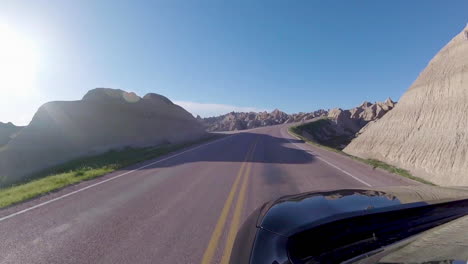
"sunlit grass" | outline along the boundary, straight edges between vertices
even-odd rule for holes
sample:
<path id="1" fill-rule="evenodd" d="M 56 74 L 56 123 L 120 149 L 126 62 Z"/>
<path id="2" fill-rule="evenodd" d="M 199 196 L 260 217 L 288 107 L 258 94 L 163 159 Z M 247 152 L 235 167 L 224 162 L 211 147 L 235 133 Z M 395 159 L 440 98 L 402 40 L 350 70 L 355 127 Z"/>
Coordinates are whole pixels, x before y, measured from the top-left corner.
<path id="1" fill-rule="evenodd" d="M 86 157 L 67 162 L 58 166 L 53 167 L 31 176 L 27 181 L 20 183 L 16 185 L 0 189 L 0 208 L 6 207 L 17 203 L 37 197 L 50 192 L 56 191 L 66 186 L 74 184 L 101 176 L 127 166 L 158 157 L 184 148 L 218 138 L 221 136 L 211 136 L 197 141 L 190 142 L 182 144 L 177 144 L 154 147 L 140 148 L 127 148 L 120 150 L 113 150 L 99 155 Z"/>
<path id="2" fill-rule="evenodd" d="M 115 168 L 109 167 L 91 169 L 91 168 L 67 172 L 49 176 L 23 184 L 3 189 L 0 190 L 0 208 L 1 208 L 26 200 L 45 194 L 63 187 L 100 176 L 115 170 Z"/>
<path id="3" fill-rule="evenodd" d="M 380 168 L 395 174 L 418 181 L 422 183 L 435 186 L 433 183 L 421 178 L 414 176 L 408 171 L 386 163 L 378 160 L 372 159 L 364 159 L 347 154 L 347 155 L 352 157 L 353 159 L 358 160 L 370 165 L 374 168 Z"/>

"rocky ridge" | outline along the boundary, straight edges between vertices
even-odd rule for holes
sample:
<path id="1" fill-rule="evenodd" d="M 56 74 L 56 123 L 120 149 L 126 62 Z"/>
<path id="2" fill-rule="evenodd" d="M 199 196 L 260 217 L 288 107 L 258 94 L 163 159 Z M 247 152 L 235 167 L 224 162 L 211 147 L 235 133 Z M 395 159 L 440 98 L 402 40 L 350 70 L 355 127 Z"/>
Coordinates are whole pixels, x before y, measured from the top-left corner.
<path id="1" fill-rule="evenodd" d="M 327 110 L 319 110 L 308 113 L 304 113 L 288 114 L 275 108 L 275 110 L 271 112 L 232 112 L 221 116 L 204 118 L 198 117 L 196 118 L 204 125 L 208 131 L 228 131 L 241 130 L 287 123 L 306 121 L 319 117 L 327 115 Z"/>
<path id="2" fill-rule="evenodd" d="M 340 126 L 350 129 L 355 133 L 370 121 L 372 121 L 381 117 L 396 105 L 389 97 L 386 101 L 373 103 L 367 102 L 363 102 L 360 106 L 347 110 L 339 108 L 332 109 L 328 111 L 321 109 L 316 111 L 305 113 L 304 112 L 292 114 L 288 114 L 275 108 L 272 112 L 233 112 L 220 116 L 204 118 L 197 116 L 197 119 L 206 127 L 207 131 L 228 131 L 241 130 L 288 123 L 303 122 L 309 121 L 321 117 L 327 117 Z"/>
<path id="3" fill-rule="evenodd" d="M 355 136 L 364 126 L 381 118 L 397 104 L 389 98 L 385 102 L 377 102 L 373 104 L 369 102 L 364 102 L 360 105 L 354 108 L 348 110 L 344 110 L 340 108 L 336 108 L 329 111 L 326 117 L 316 121 L 305 124 L 300 127 L 304 136 L 312 140 L 324 145 L 339 149 L 343 149 Z"/>

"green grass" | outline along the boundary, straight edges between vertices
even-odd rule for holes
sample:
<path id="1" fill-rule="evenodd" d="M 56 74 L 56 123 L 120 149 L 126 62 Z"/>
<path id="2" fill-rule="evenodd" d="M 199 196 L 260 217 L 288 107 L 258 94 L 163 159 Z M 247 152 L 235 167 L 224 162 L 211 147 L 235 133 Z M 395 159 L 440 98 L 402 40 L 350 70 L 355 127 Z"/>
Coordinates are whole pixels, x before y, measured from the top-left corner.
<path id="1" fill-rule="evenodd" d="M 302 136 L 302 131 L 301 126 L 305 125 L 301 125 L 297 126 L 289 127 L 288 132 L 293 135 L 297 137 L 309 144 L 331 151 L 347 156 L 355 160 L 362 162 L 371 166 L 375 169 L 375 168 L 379 168 L 387 171 L 394 174 L 398 175 L 429 185 L 435 186 L 435 184 L 433 183 L 413 175 L 408 171 L 375 159 L 365 159 L 350 155 L 338 149 L 323 145 Z"/>
<path id="2" fill-rule="evenodd" d="M 410 179 L 429 185 L 435 186 L 435 184 L 431 182 L 421 178 L 414 176 L 408 171 L 386 163 L 375 159 L 364 159 L 347 154 L 343 152 L 345 154 L 356 160 L 363 162 L 370 165 L 374 168 L 380 168 L 390 172 Z"/>
<path id="3" fill-rule="evenodd" d="M 136 148 L 127 148 L 120 150 L 113 150 L 99 155 L 80 158 L 65 163 L 48 169 L 34 175 L 22 182 L 15 185 L 0 189 L 0 208 L 2 208 L 43 195 L 50 192 L 56 191 L 66 186 L 74 184 L 101 176 L 121 168 L 170 153 L 181 149 L 221 137 L 222 136 L 216 135 L 199 140 L 181 144 L 164 145 L 156 147 Z"/>

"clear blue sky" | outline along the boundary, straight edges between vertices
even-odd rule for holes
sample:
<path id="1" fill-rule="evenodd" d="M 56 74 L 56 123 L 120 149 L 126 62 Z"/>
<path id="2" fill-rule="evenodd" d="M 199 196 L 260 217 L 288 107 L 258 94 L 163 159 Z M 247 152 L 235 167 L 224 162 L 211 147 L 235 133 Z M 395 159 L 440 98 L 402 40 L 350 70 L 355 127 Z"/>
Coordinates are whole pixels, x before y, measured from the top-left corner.
<path id="1" fill-rule="evenodd" d="M 27 38 L 35 46 L 37 70 L 33 85 L 34 93 L 8 96 L 13 87 L 0 87 L 3 95 L 8 103 L 0 105 L 0 121 L 28 122 L 39 105 L 50 100 L 73 100 L 81 98 L 86 91 L 95 87 L 108 87 L 119 88 L 142 95 L 148 92 L 160 93 L 175 101 L 194 102 L 193 110 L 205 115 L 239 106 L 271 110 L 278 108 L 287 112 L 311 111 L 319 108 L 352 107 L 365 100 L 372 101 L 383 100 L 390 96 L 397 100 L 411 84 L 433 56 L 454 36 L 461 31 L 468 21 L 468 1 L 416 1 L 228 1 L 83 1 L 2 0 L 0 11 L 0 25 L 7 24 L 9 29 Z M 220 104 L 202 106 L 195 103 Z"/>

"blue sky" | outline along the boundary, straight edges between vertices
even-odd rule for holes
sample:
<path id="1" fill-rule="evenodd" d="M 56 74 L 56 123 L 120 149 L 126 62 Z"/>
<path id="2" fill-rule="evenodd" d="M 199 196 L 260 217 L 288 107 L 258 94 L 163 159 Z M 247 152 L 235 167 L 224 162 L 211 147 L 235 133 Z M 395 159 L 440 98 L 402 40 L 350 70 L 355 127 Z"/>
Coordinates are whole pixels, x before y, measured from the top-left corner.
<path id="1" fill-rule="evenodd" d="M 411 84 L 433 56 L 454 36 L 461 31 L 468 21 L 468 1 L 421 1 L 236 1 L 83 1 L 2 0 L 0 11 L 0 23 L 29 43 L 35 53 L 33 81 L 29 82 L 29 88 L 16 88 L 14 79 L 1 87 L 3 102 L 0 106 L 0 121 L 11 121 L 21 124 L 28 123 L 38 106 L 48 101 L 80 99 L 88 90 L 97 87 L 110 87 L 133 91 L 140 95 L 150 92 L 160 93 L 185 106 L 195 114 L 210 115 L 233 110 L 271 110 L 278 108 L 287 112 L 311 111 L 321 108 L 350 108 L 364 101 L 379 101 L 390 97 L 397 100 Z"/>

